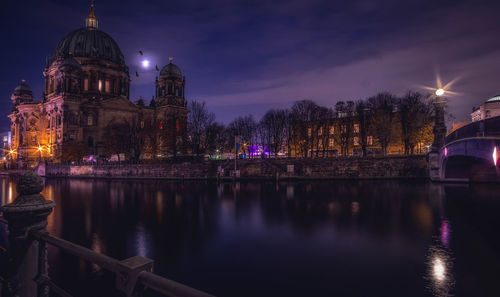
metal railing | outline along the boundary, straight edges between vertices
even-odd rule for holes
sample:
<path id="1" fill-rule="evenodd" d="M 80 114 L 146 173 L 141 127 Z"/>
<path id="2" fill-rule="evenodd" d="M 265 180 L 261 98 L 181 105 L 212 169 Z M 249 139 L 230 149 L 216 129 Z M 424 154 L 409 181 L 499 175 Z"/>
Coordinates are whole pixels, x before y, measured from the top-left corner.
<path id="1" fill-rule="evenodd" d="M 133 293 L 137 295 L 137 289 L 143 290 L 150 289 L 172 297 L 214 297 L 206 293 L 157 275 L 151 272 L 153 264 L 153 260 L 137 256 L 121 261 L 115 259 L 79 245 L 51 235 L 46 232 L 37 231 L 33 231 L 28 234 L 43 244 L 46 243 L 58 248 L 70 254 L 86 261 L 97 265 L 106 270 L 115 273 L 117 280 L 117 289 L 123 291 L 128 295 Z M 54 290 L 64 296 L 71 296 L 49 280 L 45 278 L 44 282 Z"/>
<path id="2" fill-rule="evenodd" d="M 52 235 L 46 231 L 47 217 L 55 206 L 54 202 L 47 200 L 39 194 L 43 187 L 41 178 L 33 173 L 28 173 L 22 177 L 18 184 L 19 195 L 15 201 L 2 207 L 3 216 L 0 216 L 0 223 L 7 224 L 9 232 L 9 249 L 7 250 L 8 264 L 5 270 L 4 275 L 0 276 L 0 297 L 14 296 L 21 297 L 31 297 L 35 296 L 46 297 L 53 294 L 65 297 L 73 296 L 54 283 L 48 275 L 47 252 L 47 245 L 50 245 L 87 262 L 94 264 L 115 275 L 115 289 L 122 292 L 127 296 L 141 296 L 145 290 L 151 290 L 172 297 L 214 297 L 209 294 L 157 275 L 153 273 L 153 260 L 138 255 L 121 261 Z"/>

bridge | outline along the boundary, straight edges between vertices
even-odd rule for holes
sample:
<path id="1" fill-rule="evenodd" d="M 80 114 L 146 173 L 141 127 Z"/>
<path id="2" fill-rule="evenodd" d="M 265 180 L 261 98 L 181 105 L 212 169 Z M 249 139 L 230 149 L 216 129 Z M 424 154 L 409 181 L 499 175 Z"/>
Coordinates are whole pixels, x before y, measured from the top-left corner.
<path id="1" fill-rule="evenodd" d="M 431 174 L 431 179 L 435 181 L 454 182 L 452 181 L 465 182 L 491 182 L 500 181 L 500 169 L 498 165 L 500 157 L 500 116 L 471 123 L 448 134 L 445 139 L 444 145 L 440 150 L 438 156 L 430 156 Z"/>

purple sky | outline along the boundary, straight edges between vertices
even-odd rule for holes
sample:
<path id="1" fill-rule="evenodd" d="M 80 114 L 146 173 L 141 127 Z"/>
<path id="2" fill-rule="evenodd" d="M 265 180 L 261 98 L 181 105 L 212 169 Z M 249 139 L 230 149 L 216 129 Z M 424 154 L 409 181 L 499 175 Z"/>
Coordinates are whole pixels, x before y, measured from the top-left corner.
<path id="1" fill-rule="evenodd" d="M 157 72 L 140 70 L 139 49 L 155 64 L 161 68 L 171 55 L 187 79 L 187 99 L 205 101 L 209 109 L 215 112 L 218 120 L 227 123 L 236 116 L 251 113 L 258 119 L 270 107 L 288 107 L 296 100 L 311 99 L 323 105 L 333 107 L 338 100 L 357 100 L 384 91 L 400 94 L 410 89 L 424 91 L 421 86 L 435 86 L 436 73 L 440 73 L 443 82 L 462 77 L 451 89 L 459 94 L 449 98 L 449 111 L 459 120 L 468 120 L 471 108 L 500 92 L 500 42 L 499 1 L 388 1 L 295 1 L 291 0 L 259 1 L 188 0 L 178 1 L 96 1 L 96 13 L 101 29 L 111 35 L 118 43 L 124 54 L 131 73 L 131 101 L 141 96 L 149 100 L 154 93 L 154 78 Z M 46 55 L 51 54 L 58 41 L 71 31 L 83 26 L 91 1 L 53 1 L 12 1 L 2 4 L 0 23 L 2 29 L 0 86 L 1 104 L 0 124 L 3 130 L 8 129 L 7 115 L 11 110 L 10 93 L 23 77 L 32 87 L 37 98 L 42 97 L 42 73 Z M 134 74 L 136 69 L 141 73 L 138 79 Z"/>

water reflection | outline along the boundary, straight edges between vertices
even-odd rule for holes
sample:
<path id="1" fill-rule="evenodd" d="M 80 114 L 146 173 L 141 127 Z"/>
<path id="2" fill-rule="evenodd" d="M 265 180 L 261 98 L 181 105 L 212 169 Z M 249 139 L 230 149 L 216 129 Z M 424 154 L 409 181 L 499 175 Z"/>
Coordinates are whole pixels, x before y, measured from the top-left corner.
<path id="1" fill-rule="evenodd" d="M 440 236 L 441 242 L 444 246 L 448 247 L 449 245 L 451 230 L 450 225 L 448 220 L 442 220 L 440 230 L 441 234 Z"/>
<path id="2" fill-rule="evenodd" d="M 61 180 L 49 179 L 43 193 L 46 198 L 53 199 L 57 205 L 49 219 L 48 231 L 53 234 L 119 259 L 139 255 L 155 259 L 155 272 L 220 296 L 431 296 L 442 297 L 480 289 L 487 293 L 495 289 L 489 280 L 500 267 L 498 253 L 485 253 L 487 269 L 478 269 L 478 253 L 469 251 L 481 246 L 485 250 L 500 251 L 500 245 L 494 231 L 500 228 L 497 217 L 500 203 L 491 197 L 500 187 L 458 188 L 422 182 L 377 181 L 224 183 L 198 182 Z M 96 268 L 51 249 L 51 274 L 58 280 L 82 290 L 80 295 L 94 295 L 81 281 Z M 15 181 L 2 179 L 1 204 L 9 203 L 15 196 Z M 461 222 L 476 223 L 480 226 L 474 229 L 459 227 Z M 462 276 L 471 271 L 479 275 L 472 282 Z M 457 238 L 473 238 L 473 248 L 466 242 L 457 242 Z M 0 232 L 0 241 L 6 234 Z"/>
<path id="3" fill-rule="evenodd" d="M 437 297 L 442 297 L 453 296 L 452 291 L 455 284 L 455 280 L 452 272 L 453 270 L 453 260 L 450 252 L 445 248 L 438 245 L 434 245 L 429 250 L 427 263 L 428 267 L 428 272 L 425 279 L 429 282 L 428 289 Z"/>

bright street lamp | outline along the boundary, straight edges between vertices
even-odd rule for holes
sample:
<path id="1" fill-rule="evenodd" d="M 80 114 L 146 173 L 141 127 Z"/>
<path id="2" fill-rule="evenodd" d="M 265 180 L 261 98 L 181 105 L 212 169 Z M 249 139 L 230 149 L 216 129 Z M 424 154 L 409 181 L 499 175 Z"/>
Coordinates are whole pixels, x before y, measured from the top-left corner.
<path id="1" fill-rule="evenodd" d="M 435 93 L 436 96 L 443 96 L 445 92 L 445 90 L 441 88 L 440 88 L 436 90 Z"/>

